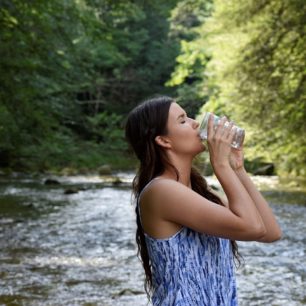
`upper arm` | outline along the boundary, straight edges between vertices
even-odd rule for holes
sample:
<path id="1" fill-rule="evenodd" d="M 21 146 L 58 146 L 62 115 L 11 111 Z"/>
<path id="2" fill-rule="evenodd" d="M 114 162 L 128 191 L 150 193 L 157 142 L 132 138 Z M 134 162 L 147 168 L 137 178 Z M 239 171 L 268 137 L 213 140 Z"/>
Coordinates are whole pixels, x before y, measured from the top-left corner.
<path id="1" fill-rule="evenodd" d="M 220 205 L 210 201 L 182 184 L 169 179 L 165 179 L 157 181 L 148 188 L 145 202 L 148 202 L 144 205 L 149 205 L 152 212 L 160 218 L 166 221 L 173 222 L 190 228 L 196 231 L 215 236 L 236 240 L 254 240 L 259 238 L 257 232 L 244 220 L 232 212 L 228 207 Z"/>
<path id="2" fill-rule="evenodd" d="M 226 196 L 227 195 L 222 196 L 215 191 L 214 189 L 210 188 L 209 191 L 219 197 L 224 205 L 224 206 L 228 208 L 229 206 L 228 200 Z"/>

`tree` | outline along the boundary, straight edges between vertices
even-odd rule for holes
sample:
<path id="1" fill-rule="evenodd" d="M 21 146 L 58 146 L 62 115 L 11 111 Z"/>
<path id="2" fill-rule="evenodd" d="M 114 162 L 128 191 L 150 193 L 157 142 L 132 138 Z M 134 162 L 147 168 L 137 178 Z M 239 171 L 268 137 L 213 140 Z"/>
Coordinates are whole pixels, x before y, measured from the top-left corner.
<path id="1" fill-rule="evenodd" d="M 99 72 L 101 81 L 99 84 L 93 84 L 95 95 L 100 97 L 105 103 L 101 107 L 101 111 L 107 111 L 121 113 L 125 114 L 129 111 L 143 99 L 156 93 L 171 93 L 171 90 L 164 88 L 164 84 L 169 77 L 175 63 L 174 59 L 178 52 L 177 46 L 174 40 L 168 37 L 169 23 L 167 19 L 171 10 L 177 1 L 145 1 L 139 2 L 98 0 L 100 1 L 88 1 L 99 17 L 102 25 L 97 30 L 100 39 L 104 37 L 110 37 L 112 48 L 109 48 L 110 53 L 116 50 L 117 60 L 108 63 L 102 58 L 97 57 L 95 64 L 95 70 Z M 98 50 L 105 53 L 105 48 L 97 40 Z"/>
<path id="2" fill-rule="evenodd" d="M 240 124 L 245 126 L 249 135 L 247 146 L 252 148 L 248 151 L 249 156 L 259 155 L 277 164 L 279 172 L 289 172 L 295 175 L 306 176 L 306 140 L 305 136 L 306 126 L 306 89 L 305 82 L 306 38 L 305 34 L 306 2 L 301 0 L 285 1 L 276 0 L 246 1 L 231 0 L 227 2 L 216 0 L 214 13 L 203 29 L 206 39 L 209 34 L 209 45 L 212 51 L 212 60 L 209 65 L 210 81 L 215 89 L 215 93 L 204 109 L 218 108 L 234 117 Z"/>
<path id="3" fill-rule="evenodd" d="M 150 1 L 140 2 L 100 0 L 31 1 L 11 0 L 2 0 L 0 9 L 0 167 L 12 167 L 20 170 L 30 164 L 35 167 L 44 169 L 55 163 L 61 166 L 72 161 L 67 157 L 82 155 L 81 147 L 92 147 L 96 156 L 105 148 L 125 148 L 123 142 L 122 117 L 142 99 L 155 93 L 171 93 L 171 89 L 163 87 L 174 66 L 174 59 L 177 54 L 177 45 L 168 37 L 169 25 L 167 18 L 177 1 Z M 110 136 L 97 130 L 113 131 Z"/>
<path id="4" fill-rule="evenodd" d="M 206 66 L 210 58 L 210 55 L 206 48 L 206 46 L 203 42 L 201 34 L 202 26 L 210 15 L 212 10 L 212 1 L 208 0 L 184 0 L 178 2 L 177 6 L 173 9 L 170 20 L 171 22 L 171 28 L 170 35 L 180 43 L 180 53 L 176 58 L 176 67 L 166 85 L 175 88 L 177 93 L 177 102 L 181 104 L 186 110 L 189 116 L 193 117 L 198 113 L 199 109 L 208 99 L 208 90 L 203 88 L 203 84 L 207 79 L 207 75 L 205 74 Z"/>
<path id="5" fill-rule="evenodd" d="M 0 155 L 3 164 L 9 164 L 13 159 L 17 164 L 20 157 L 26 154 L 27 149 L 31 143 L 39 144 L 42 138 L 46 138 L 52 129 L 57 129 L 58 119 L 64 120 L 72 114 L 71 110 L 75 108 L 71 96 L 76 89 L 76 81 L 80 80 L 80 70 L 85 66 L 77 65 L 79 55 L 75 50 L 76 40 L 83 29 L 78 10 L 75 6 L 73 1 L 54 1 L 50 2 L 40 1 L 27 2 L 14 0 L 8 1 L 3 0 L 1 4 L 0 11 L 0 81 L 1 85 L 0 100 L 1 116 L 0 125 Z M 81 79 L 86 81 L 86 73 Z"/>

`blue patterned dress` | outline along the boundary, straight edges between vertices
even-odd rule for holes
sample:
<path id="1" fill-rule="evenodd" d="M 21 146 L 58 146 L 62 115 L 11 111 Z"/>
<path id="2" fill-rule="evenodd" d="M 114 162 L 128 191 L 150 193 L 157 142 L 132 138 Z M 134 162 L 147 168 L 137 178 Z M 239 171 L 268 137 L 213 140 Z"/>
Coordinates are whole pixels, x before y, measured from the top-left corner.
<path id="1" fill-rule="evenodd" d="M 237 306 L 236 284 L 231 244 L 229 240 L 215 237 L 200 233 L 185 227 L 171 237 L 164 239 L 156 239 L 151 237 L 145 233 L 145 237 L 152 268 L 153 291 L 152 300 L 154 306 Z"/>

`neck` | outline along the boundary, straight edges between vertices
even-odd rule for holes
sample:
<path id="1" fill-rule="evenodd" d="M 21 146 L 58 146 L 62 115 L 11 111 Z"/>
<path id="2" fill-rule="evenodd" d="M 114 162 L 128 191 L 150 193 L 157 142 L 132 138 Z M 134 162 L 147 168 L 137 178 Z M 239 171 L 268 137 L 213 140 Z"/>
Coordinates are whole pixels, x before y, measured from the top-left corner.
<path id="1" fill-rule="evenodd" d="M 178 170 L 179 176 L 179 182 L 188 187 L 191 188 L 190 174 L 191 174 L 192 159 L 185 157 L 187 158 L 181 158 L 183 157 L 178 158 L 177 156 L 171 156 L 169 159 L 171 164 Z M 167 178 L 174 179 L 176 180 L 177 178 L 175 171 L 171 167 L 167 167 L 162 176 Z"/>

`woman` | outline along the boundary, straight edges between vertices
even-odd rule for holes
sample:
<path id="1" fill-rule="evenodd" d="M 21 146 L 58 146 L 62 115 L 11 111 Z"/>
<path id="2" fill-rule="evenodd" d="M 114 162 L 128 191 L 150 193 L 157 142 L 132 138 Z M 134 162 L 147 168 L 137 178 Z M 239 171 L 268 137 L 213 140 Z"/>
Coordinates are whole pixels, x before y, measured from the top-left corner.
<path id="1" fill-rule="evenodd" d="M 238 258 L 238 252 L 235 240 L 270 242 L 280 239 L 281 231 L 268 204 L 258 191 L 245 171 L 243 161 L 243 153 L 241 149 L 232 149 L 230 145 L 234 135 L 233 123 L 225 124 L 227 118 L 223 117 L 218 126 L 214 131 L 212 118 L 209 119 L 208 134 L 208 148 L 213 169 L 226 195 L 226 200 L 222 200 L 209 189 L 205 180 L 192 166 L 192 161 L 195 156 L 206 149 L 199 136 L 199 123 L 188 117 L 184 110 L 170 97 L 158 97 L 144 102 L 134 109 L 129 115 L 126 126 L 126 137 L 140 162 L 139 170 L 133 182 L 133 189 L 136 199 L 137 230 L 136 239 L 146 276 L 146 291 L 152 298 L 153 305 L 171 306 L 237 305 L 236 287 L 233 263 L 233 256 Z"/>

